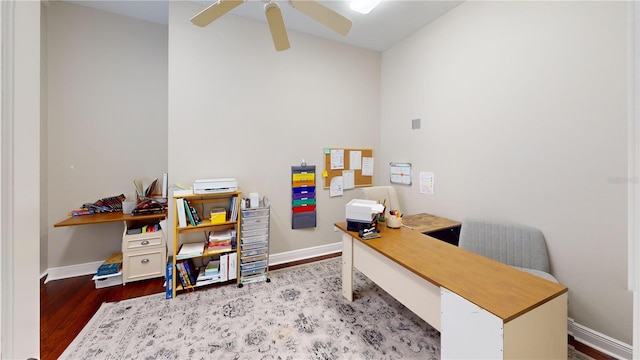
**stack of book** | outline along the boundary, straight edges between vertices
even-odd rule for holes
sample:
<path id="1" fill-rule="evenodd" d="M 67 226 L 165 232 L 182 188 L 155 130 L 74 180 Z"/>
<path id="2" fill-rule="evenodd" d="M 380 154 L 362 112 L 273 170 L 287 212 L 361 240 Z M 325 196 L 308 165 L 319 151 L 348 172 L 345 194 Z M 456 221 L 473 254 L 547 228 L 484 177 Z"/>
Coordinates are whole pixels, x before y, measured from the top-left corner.
<path id="1" fill-rule="evenodd" d="M 190 289 L 197 285 L 197 277 L 198 273 L 196 268 L 191 260 L 176 262 L 176 274 L 181 284 L 184 289 Z"/>
<path id="2" fill-rule="evenodd" d="M 176 198 L 176 208 L 178 215 L 179 227 L 186 227 L 187 225 L 196 226 L 202 223 L 202 219 L 196 209 L 191 204 L 188 199 L 184 198 Z"/>
<path id="3" fill-rule="evenodd" d="M 232 241 L 235 230 L 229 229 L 224 229 L 210 232 L 208 238 L 207 250 L 206 250 L 208 254 L 213 254 L 232 250 Z"/>
<path id="4" fill-rule="evenodd" d="M 229 221 L 232 222 L 237 221 L 238 203 L 238 197 L 236 196 L 232 196 L 230 201 L 229 208 Z"/>
<path id="5" fill-rule="evenodd" d="M 219 261 L 211 261 L 205 266 L 201 267 L 199 273 L 196 284 L 199 286 L 202 285 L 207 285 L 213 283 L 220 282 Z"/>
<path id="6" fill-rule="evenodd" d="M 97 270 L 96 275 L 97 277 L 108 275 L 116 274 L 121 271 L 122 261 L 123 260 L 122 253 L 114 253 L 101 264 Z"/>
<path id="7" fill-rule="evenodd" d="M 204 242 L 198 242 L 196 243 L 186 243 L 181 246 L 179 251 L 176 256 L 176 260 L 186 259 L 203 255 L 204 246 L 205 246 Z"/>
<path id="8" fill-rule="evenodd" d="M 100 265 L 92 279 L 95 283 L 96 289 L 122 284 L 122 260 L 123 258 L 122 253 L 114 253 L 108 258 Z"/>
<path id="9" fill-rule="evenodd" d="M 82 205 L 80 209 L 76 209 L 69 212 L 67 216 L 74 216 L 89 215 L 98 213 L 113 212 L 118 212 L 122 211 L 122 203 L 126 198 L 122 193 L 120 195 L 104 198 L 97 201 L 93 203 L 86 203 Z"/>

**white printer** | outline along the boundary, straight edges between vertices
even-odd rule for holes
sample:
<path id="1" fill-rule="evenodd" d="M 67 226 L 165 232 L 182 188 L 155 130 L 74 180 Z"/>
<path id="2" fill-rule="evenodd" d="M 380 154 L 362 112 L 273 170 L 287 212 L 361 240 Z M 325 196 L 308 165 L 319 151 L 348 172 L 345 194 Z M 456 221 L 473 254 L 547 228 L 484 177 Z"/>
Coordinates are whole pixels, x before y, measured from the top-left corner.
<path id="1" fill-rule="evenodd" d="M 346 204 L 346 210 L 347 230 L 352 231 L 358 231 L 372 227 L 374 227 L 377 223 L 379 214 L 384 212 L 384 205 L 380 204 L 373 200 L 353 199 Z"/>
<path id="2" fill-rule="evenodd" d="M 203 179 L 194 181 L 193 190 L 193 194 L 210 194 L 215 193 L 230 192 L 238 190 L 238 181 L 234 178 L 221 178 L 219 179 Z"/>
<path id="3" fill-rule="evenodd" d="M 371 200 L 357 199 L 353 199 L 347 203 L 346 208 L 346 219 L 352 221 L 366 222 L 370 222 L 374 219 L 375 215 L 382 213 L 384 210 L 384 205 L 380 204 L 375 201 Z"/>

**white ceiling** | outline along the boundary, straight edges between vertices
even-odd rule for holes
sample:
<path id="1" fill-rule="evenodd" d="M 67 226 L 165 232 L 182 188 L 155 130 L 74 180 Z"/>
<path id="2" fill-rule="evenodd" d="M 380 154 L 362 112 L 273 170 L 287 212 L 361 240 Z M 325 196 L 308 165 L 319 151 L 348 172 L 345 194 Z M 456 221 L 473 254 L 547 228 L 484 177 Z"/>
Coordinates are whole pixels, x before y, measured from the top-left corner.
<path id="1" fill-rule="evenodd" d="M 340 42 L 377 51 L 384 51 L 416 31 L 430 23 L 451 9 L 458 5 L 463 1 L 446 0 L 442 1 L 428 0 L 384 0 L 370 13 L 365 15 L 354 12 L 350 9 L 348 0 L 317 0 L 321 3 L 351 20 L 353 24 L 350 33 L 346 36 L 342 36 L 326 28 L 293 8 L 287 0 L 279 0 L 285 24 L 288 30 L 293 30 Z M 154 22 L 168 24 L 168 1 L 148 0 L 125 1 L 121 0 L 65 0 L 73 3 L 119 14 Z M 231 14 L 266 22 L 264 14 L 264 2 L 260 0 L 246 0 L 246 2 L 233 10 Z M 204 8 L 216 1 L 193 1 Z"/>

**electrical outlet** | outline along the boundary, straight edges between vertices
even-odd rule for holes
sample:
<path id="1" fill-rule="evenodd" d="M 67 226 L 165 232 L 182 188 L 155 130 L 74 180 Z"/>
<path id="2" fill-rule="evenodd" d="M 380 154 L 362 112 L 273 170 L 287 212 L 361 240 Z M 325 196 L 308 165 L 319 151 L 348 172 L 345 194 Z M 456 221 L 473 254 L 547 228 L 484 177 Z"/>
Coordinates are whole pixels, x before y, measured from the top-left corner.
<path id="1" fill-rule="evenodd" d="M 338 232 L 340 230 L 335 226 L 333 226 L 333 230 L 334 232 Z"/>

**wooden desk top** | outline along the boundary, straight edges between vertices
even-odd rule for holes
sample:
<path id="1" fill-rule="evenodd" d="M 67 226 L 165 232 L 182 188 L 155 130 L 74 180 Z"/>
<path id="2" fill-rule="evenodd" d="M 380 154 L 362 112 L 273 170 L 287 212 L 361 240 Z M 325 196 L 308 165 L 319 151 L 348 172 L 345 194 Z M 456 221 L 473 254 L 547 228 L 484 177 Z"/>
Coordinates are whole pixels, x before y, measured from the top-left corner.
<path id="1" fill-rule="evenodd" d="M 365 240 L 360 239 L 357 232 L 348 231 L 346 221 L 334 225 L 349 235 L 417 275 L 437 286 L 444 287 L 501 318 L 505 323 L 568 291 L 567 287 L 518 270 L 512 267 L 428 236 L 408 228 L 391 229 L 380 225 L 380 238 Z"/>
<path id="2" fill-rule="evenodd" d="M 427 233 L 459 227 L 462 225 L 461 222 L 456 221 L 424 213 L 405 216 L 402 219 L 402 224 L 410 229 L 415 230 L 421 233 Z"/>
<path id="3" fill-rule="evenodd" d="M 129 214 L 124 214 L 121 212 L 114 212 L 112 213 L 102 213 L 90 215 L 72 216 L 55 224 L 54 227 L 85 225 L 102 223 L 119 222 L 135 220 L 162 219 L 166 217 L 166 213 L 143 215 L 139 215 L 133 216 Z"/>

